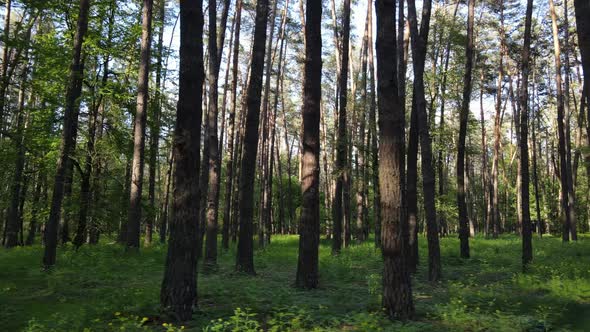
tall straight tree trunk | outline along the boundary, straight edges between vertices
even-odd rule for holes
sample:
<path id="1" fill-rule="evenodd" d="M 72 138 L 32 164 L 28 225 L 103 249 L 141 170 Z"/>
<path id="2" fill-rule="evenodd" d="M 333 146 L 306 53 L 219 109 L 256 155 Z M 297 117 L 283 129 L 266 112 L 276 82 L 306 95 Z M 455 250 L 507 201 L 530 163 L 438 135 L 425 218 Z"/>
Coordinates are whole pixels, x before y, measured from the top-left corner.
<path id="1" fill-rule="evenodd" d="M 322 1 L 307 0 L 306 11 L 305 46 L 305 63 L 302 116 L 303 126 L 303 179 L 301 183 L 302 197 L 302 209 L 299 228 L 300 237 L 299 244 L 299 253 L 296 277 L 296 287 L 309 289 L 316 288 L 318 284 L 320 223 L 320 203 L 319 199 L 320 165 L 320 117 L 322 57 L 321 21 L 322 13 Z"/>
<path id="2" fill-rule="evenodd" d="M 384 262 L 382 303 L 390 319 L 407 319 L 413 316 L 414 310 L 410 277 L 406 264 L 405 241 L 402 230 L 405 222 L 404 209 L 402 202 L 404 171 L 404 109 L 400 103 L 396 82 L 397 78 L 395 57 L 396 53 L 395 30 L 395 4 L 393 0 L 376 0 L 377 34 L 376 46 L 377 64 L 379 126 L 380 143 L 379 148 L 379 173 L 380 199 L 382 218 L 382 253 Z"/>
<path id="3" fill-rule="evenodd" d="M 420 139 L 420 145 L 421 149 L 424 202 L 424 208 L 426 216 L 428 248 L 429 250 L 429 281 L 438 281 L 441 277 L 441 269 L 438 224 L 437 225 L 435 198 L 435 175 L 432 157 L 432 145 L 429 131 L 428 116 L 426 109 L 426 104 L 423 78 L 429 28 L 431 4 L 431 0 L 425 0 L 423 3 L 422 16 L 420 30 L 418 30 L 417 21 L 416 8 L 414 0 L 408 0 L 408 16 L 410 23 L 410 28 L 412 39 L 412 48 L 414 71 L 414 93 L 418 122 L 418 131 Z"/>
<path id="4" fill-rule="evenodd" d="M 258 0 L 256 6 L 256 13 L 252 53 L 251 74 L 247 90 L 247 109 L 245 126 L 243 150 L 241 164 L 239 196 L 239 235 L 236 265 L 236 270 L 249 274 L 255 274 L 253 259 L 253 197 L 256 160 L 258 149 L 258 129 L 260 114 L 260 110 L 265 53 L 266 34 L 268 19 L 268 0 Z"/>
<path id="5" fill-rule="evenodd" d="M 6 105 L 5 104 L 5 98 L 7 82 L 7 77 L 9 54 L 10 27 L 10 23 L 12 4 L 12 0 L 7 0 L 5 4 L 5 16 L 3 40 L 3 53 L 1 69 L 0 78 L 0 91 L 1 89 L 0 98 L 0 131 L 4 130 L 4 113 Z"/>
<path id="6" fill-rule="evenodd" d="M 16 133 L 14 140 L 16 147 L 15 169 L 11 189 L 11 197 L 10 204 L 7 215 L 6 226 L 6 233 L 4 245 L 7 248 L 16 247 L 19 243 L 18 239 L 19 225 L 19 208 L 20 198 L 22 194 L 25 180 L 23 176 L 25 165 L 25 140 L 24 136 L 26 116 L 25 112 L 26 84 L 28 72 L 26 66 L 22 72 L 21 83 L 18 99 L 18 105 L 16 127 Z"/>
<path id="7" fill-rule="evenodd" d="M 280 39 L 279 54 L 276 78 L 275 81 L 275 89 L 273 105 L 273 112 L 270 125 L 271 129 L 270 137 L 271 141 L 270 145 L 271 151 L 270 159 L 269 184 L 268 182 L 270 194 L 267 204 L 270 211 L 269 217 L 267 221 L 270 227 L 270 218 L 272 215 L 272 197 L 273 174 L 274 156 L 276 152 L 279 172 L 279 191 L 282 191 L 282 179 L 279 150 L 277 148 L 275 153 L 275 144 L 277 132 L 277 119 L 279 99 L 279 94 L 282 94 L 283 75 L 285 64 L 284 59 L 287 47 L 286 34 L 286 26 L 289 7 L 289 1 L 286 1 L 280 29 Z M 284 223 L 283 204 L 283 198 L 282 193 L 280 193 L 279 200 L 279 222 L 276 228 L 276 232 L 282 232 Z M 267 235 L 267 242 L 270 243 L 270 231 Z"/>
<path id="8" fill-rule="evenodd" d="M 523 270 L 530 263 L 533 257 L 532 246 L 532 230 L 530 218 L 529 195 L 529 170 L 528 127 L 528 88 L 530 55 L 531 33 L 533 0 L 528 0 L 527 3 L 524 38 L 524 43 L 522 51 L 521 69 L 522 77 L 520 85 L 519 101 L 520 103 L 520 164 L 521 195 L 520 206 L 522 218 L 522 260 Z"/>
<path id="9" fill-rule="evenodd" d="M 590 99 L 590 2 L 583 0 L 574 0 L 576 23 L 576 27 L 578 38 L 579 49 L 581 54 L 581 59 L 584 76 L 584 87 L 586 99 Z M 587 117 L 587 125 L 590 129 L 590 117 Z M 590 113 L 590 107 L 587 107 L 588 112 Z M 588 134 L 590 138 L 590 130 Z"/>
<path id="10" fill-rule="evenodd" d="M 504 5 L 503 0 L 500 0 L 499 4 L 500 8 L 500 19 L 501 23 L 500 28 L 500 54 L 497 85 L 497 91 L 495 107 L 494 130 L 494 143 L 492 167 L 491 181 L 492 183 L 491 204 L 492 216 L 491 214 L 492 234 L 495 239 L 499 233 L 500 216 L 499 203 L 499 163 L 500 155 L 502 116 L 501 117 L 502 107 L 502 93 L 503 85 L 504 65 L 505 43 L 504 18 Z"/>
<path id="11" fill-rule="evenodd" d="M 127 238 L 126 249 L 138 249 L 140 238 L 140 227 L 142 216 L 142 209 L 141 205 L 142 197 L 144 166 L 145 137 L 149 90 L 149 73 L 152 24 L 153 0 L 144 0 L 142 12 L 142 29 L 140 63 L 138 78 L 137 106 L 135 116 L 133 158 L 131 172 L 130 199 L 128 216 L 127 231 Z"/>
<path id="12" fill-rule="evenodd" d="M 88 0 L 80 0 L 79 11 L 76 32 L 74 39 L 74 49 L 72 62 L 70 68 L 70 72 L 69 81 L 66 93 L 66 101 L 64 111 L 64 122 L 61 142 L 60 155 L 58 159 L 53 189 L 52 199 L 49 217 L 45 229 L 45 247 L 43 259 L 43 264 L 46 269 L 52 268 L 56 261 L 57 234 L 64 193 L 64 181 L 66 172 L 71 162 L 70 158 L 74 151 L 75 146 L 78 121 L 79 105 L 79 98 L 82 91 L 83 69 L 83 64 L 81 55 L 84 38 L 88 28 L 88 16 L 90 4 Z"/>
<path id="13" fill-rule="evenodd" d="M 342 47 L 340 51 L 341 57 L 338 81 L 339 83 L 339 102 L 336 150 L 336 168 L 337 176 L 335 190 L 333 209 L 334 218 L 334 239 L 332 245 L 332 253 L 337 255 L 340 251 L 342 246 L 342 239 L 343 225 L 346 229 L 345 223 L 349 223 L 350 213 L 346 208 L 350 203 L 350 197 L 348 173 L 349 173 L 347 139 L 347 101 L 348 91 L 347 87 L 348 79 L 349 53 L 350 31 L 350 0 L 344 0 L 343 7 L 344 11 L 341 44 Z M 346 242 L 346 233 L 344 239 Z M 345 247 L 348 244 L 344 243 Z"/>
<path id="14" fill-rule="evenodd" d="M 377 110 L 376 99 L 376 89 L 375 76 L 373 44 L 373 7 L 369 6 L 369 26 L 371 27 L 369 30 L 369 41 L 368 46 L 369 50 L 369 62 L 368 66 L 369 74 L 369 84 L 370 88 L 369 97 L 369 120 L 371 152 L 371 168 L 373 191 L 373 216 L 375 232 L 375 244 L 376 248 L 381 248 L 381 216 L 380 203 L 379 180 L 379 174 L 378 170 L 379 164 L 377 138 L 377 131 L 376 114 Z"/>
<path id="15" fill-rule="evenodd" d="M 418 180 L 418 165 L 417 161 L 419 145 L 418 125 L 418 118 L 415 101 L 413 97 L 410 116 L 410 124 L 407 153 L 407 168 L 406 199 L 408 231 L 409 238 L 408 243 L 408 257 L 407 261 L 409 271 L 413 273 L 416 272 L 419 261 L 419 255 L 417 239 L 418 229 L 418 194 L 417 190 Z"/>
<path id="16" fill-rule="evenodd" d="M 492 220 L 492 216 L 491 193 L 492 191 L 490 183 L 490 177 L 488 163 L 488 155 L 487 140 L 486 127 L 484 115 L 483 97 L 484 93 L 483 91 L 484 87 L 484 77 L 483 70 L 480 70 L 480 96 L 479 100 L 480 108 L 481 141 L 482 157 L 482 185 L 483 191 L 485 212 L 483 212 L 484 226 L 484 233 L 486 237 L 490 235 L 490 224 Z"/>
<path id="17" fill-rule="evenodd" d="M 198 207 L 200 195 L 199 178 L 200 157 L 199 153 L 201 136 L 202 106 L 202 94 L 204 78 L 203 57 L 203 27 L 204 21 L 201 0 L 183 0 L 180 4 L 180 41 L 179 80 L 179 98 L 177 108 L 177 117 L 173 140 L 174 180 L 175 186 L 173 196 L 173 213 L 170 222 L 170 235 L 164 275 L 160 295 L 160 303 L 164 310 L 170 311 L 180 320 L 185 321 L 191 319 L 193 306 L 197 303 L 197 243 L 196 238 L 199 232 L 199 211 Z"/>
<path id="18" fill-rule="evenodd" d="M 552 27 L 554 46 L 557 104 L 558 143 L 559 162 L 561 190 L 561 210 L 563 221 L 562 239 L 565 243 L 570 240 L 570 233 L 572 229 L 570 208 L 568 196 L 571 176 L 568 177 L 566 137 L 564 120 L 565 116 L 565 110 L 563 89 L 561 72 L 562 68 L 561 61 L 561 50 L 559 38 L 557 18 L 553 0 L 549 0 L 550 13 L 552 20 Z"/>
<path id="19" fill-rule="evenodd" d="M 158 16 L 161 26 L 158 32 L 158 39 L 156 53 L 157 58 L 156 62 L 155 85 L 155 90 L 153 106 L 152 122 L 150 127 L 149 156 L 149 168 L 148 201 L 153 210 L 146 218 L 145 241 L 145 245 L 150 245 L 153 237 L 153 231 L 156 220 L 157 213 L 156 204 L 156 173 L 158 166 L 159 143 L 160 135 L 162 99 L 162 93 L 163 87 L 161 83 L 163 65 L 162 61 L 163 53 L 163 44 L 165 21 L 165 14 L 166 4 L 165 0 L 159 0 L 158 5 L 159 12 Z"/>
<path id="20" fill-rule="evenodd" d="M 275 28 L 275 20 L 277 8 L 277 1 L 275 0 L 272 6 L 269 19 L 269 23 L 270 27 L 267 41 L 265 56 L 266 56 L 265 63 L 266 71 L 264 81 L 264 88 L 262 104 L 262 111 L 261 115 L 262 119 L 262 136 L 260 142 L 261 147 L 260 160 L 262 172 L 261 177 L 260 217 L 258 225 L 258 238 L 259 246 L 262 248 L 269 244 L 270 234 L 270 225 L 271 213 L 270 197 L 272 193 L 272 189 L 270 175 L 270 160 L 269 156 L 271 151 L 269 146 L 270 140 L 269 131 L 270 115 L 269 107 L 270 101 L 270 90 L 271 76 L 273 64 L 273 39 Z"/>
<path id="21" fill-rule="evenodd" d="M 229 248 L 230 221 L 232 218 L 230 214 L 233 188 L 234 168 L 234 153 L 236 136 L 235 134 L 236 130 L 235 121 L 236 116 L 238 75 L 240 39 L 241 22 L 242 0 L 237 0 L 234 19 L 235 23 L 233 45 L 232 68 L 231 94 L 228 124 L 228 159 L 226 163 L 227 179 L 225 186 L 225 192 L 227 197 L 224 203 L 222 246 L 225 250 Z"/>
<path id="22" fill-rule="evenodd" d="M 564 103 L 565 107 L 564 112 L 564 124 L 566 148 L 566 164 L 568 183 L 567 202 L 570 215 L 570 236 L 573 241 L 577 241 L 577 225 L 575 205 L 575 183 L 573 173 L 574 169 L 572 166 L 571 128 L 570 91 L 570 77 L 571 71 L 569 58 L 570 54 L 569 31 L 569 24 L 568 1 L 563 1 L 564 13 L 564 40 L 564 77 Z"/>
<path id="23" fill-rule="evenodd" d="M 532 132 L 532 158 L 534 186 L 535 200 L 535 206 L 537 222 L 537 232 L 541 238 L 544 231 L 544 224 L 542 220 L 540 207 L 539 188 L 538 170 L 537 161 L 537 151 L 536 122 L 538 118 L 538 111 L 535 110 L 534 98 L 533 98 L 532 107 L 533 117 L 531 126 Z M 536 89 L 535 78 L 535 71 L 533 71 L 533 97 L 534 97 Z"/>
<path id="24" fill-rule="evenodd" d="M 216 15 L 217 17 L 216 4 L 216 0 L 209 0 L 209 36 L 208 40 L 209 58 L 208 66 L 209 77 L 208 81 L 209 85 L 208 97 L 209 101 L 208 106 L 209 106 L 207 119 L 208 123 L 208 135 L 206 144 L 209 146 L 208 165 L 209 178 L 209 183 L 207 195 L 206 218 L 206 236 L 204 264 L 204 269 L 214 269 L 217 263 L 217 234 L 218 230 L 217 215 L 217 208 L 219 193 L 219 180 L 220 172 L 218 160 L 219 156 L 218 129 L 218 75 L 219 69 L 218 64 Z"/>
<path id="25" fill-rule="evenodd" d="M 465 155 L 467 130 L 472 88 L 472 78 L 474 47 L 474 22 L 475 0 L 469 0 L 468 9 L 467 43 L 466 48 L 466 61 L 464 78 L 463 97 L 460 114 L 460 125 L 457 158 L 457 200 L 459 215 L 459 223 L 460 253 L 462 258 L 470 258 L 469 237 L 469 220 L 466 199 L 465 168 Z"/>

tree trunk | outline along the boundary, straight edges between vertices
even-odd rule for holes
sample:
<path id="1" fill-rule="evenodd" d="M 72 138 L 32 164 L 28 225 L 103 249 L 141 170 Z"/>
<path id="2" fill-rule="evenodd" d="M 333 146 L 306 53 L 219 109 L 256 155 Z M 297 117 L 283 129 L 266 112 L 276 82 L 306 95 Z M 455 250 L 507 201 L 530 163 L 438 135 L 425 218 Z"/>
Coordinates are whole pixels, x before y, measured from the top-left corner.
<path id="1" fill-rule="evenodd" d="M 530 53 L 531 35 L 533 0 L 528 0 L 527 3 L 524 38 L 524 43 L 522 51 L 521 70 L 522 76 L 519 95 L 520 109 L 520 164 L 521 196 L 520 205 L 522 220 L 521 218 L 522 228 L 522 263 L 523 271 L 533 258 L 532 245 L 532 231 L 530 218 L 529 195 L 529 169 L 528 128 L 528 89 Z"/>
<path id="2" fill-rule="evenodd" d="M 373 15 L 372 6 L 370 6 L 369 11 L 370 16 L 369 23 L 370 28 L 369 31 L 369 84 L 370 88 L 369 99 L 370 106 L 369 111 L 369 124 L 371 140 L 370 139 L 371 149 L 371 164 L 373 193 L 373 215 L 375 231 L 375 244 L 376 248 L 381 248 L 381 216 L 380 203 L 379 180 L 379 173 L 378 171 L 379 165 L 377 139 L 377 131 L 376 114 L 377 110 L 376 99 L 376 91 L 375 74 L 373 48 Z"/>
<path id="3" fill-rule="evenodd" d="M 574 0 L 577 33 L 583 71 L 584 73 L 584 88 L 587 101 L 590 97 L 590 2 L 583 0 Z M 587 126 L 590 128 L 590 117 L 587 117 Z M 590 113 L 590 107 L 587 107 L 588 112 Z M 590 129 L 588 135 L 590 138 Z"/>
<path id="4" fill-rule="evenodd" d="M 376 47 L 377 57 L 379 128 L 380 143 L 379 148 L 379 179 L 382 220 L 382 252 L 384 261 L 383 280 L 383 306 L 391 319 L 407 319 L 413 316 L 414 310 L 410 277 L 406 265 L 405 241 L 402 230 L 405 219 L 402 201 L 404 170 L 404 109 L 400 103 L 397 88 L 395 82 L 397 78 L 395 57 L 396 53 L 395 30 L 395 4 L 393 0 L 376 0 L 377 34 Z"/>
<path id="5" fill-rule="evenodd" d="M 174 146 L 173 158 L 174 162 L 174 174 L 173 213 L 170 222 L 170 235 L 164 275 L 160 296 L 160 303 L 164 310 L 169 310 L 180 320 L 185 321 L 191 319 L 193 306 L 197 304 L 197 244 L 195 240 L 199 231 L 199 212 L 198 205 L 200 196 L 199 177 L 200 158 L 199 151 L 201 136 L 202 106 L 202 93 L 204 77 L 203 58 L 203 25 L 202 0 L 185 0 L 180 3 L 180 54 L 179 67 L 184 69 L 179 72 L 179 95 L 176 124 L 173 138 Z"/>
<path id="6" fill-rule="evenodd" d="M 322 13 L 322 1 L 308 0 L 306 8 L 305 49 L 305 63 L 302 116 L 303 130 L 303 179 L 301 183 L 302 197 L 302 208 L 299 229 L 300 238 L 299 243 L 299 253 L 296 277 L 296 287 L 310 289 L 318 287 L 318 279 L 320 219 L 319 183 L 320 167 L 320 117 L 322 57 L 321 21 Z"/>
<path id="7" fill-rule="evenodd" d="M 347 98 L 348 90 L 347 86 L 348 80 L 349 53 L 350 31 L 350 0 L 344 0 L 343 7 L 344 11 L 343 18 L 342 36 L 341 41 L 342 43 L 340 52 L 341 57 L 338 81 L 339 85 L 339 102 L 337 136 L 336 170 L 337 174 L 333 207 L 334 231 L 334 239 L 332 245 L 332 254 L 339 254 L 342 246 L 342 242 L 343 223 L 346 224 L 347 220 L 350 216 L 346 207 L 350 202 L 350 195 L 348 183 L 348 179 L 349 167 L 347 158 L 348 154 L 347 123 Z M 345 247 L 348 244 L 344 243 Z"/>
<path id="8" fill-rule="evenodd" d="M 408 270 L 412 273 L 416 272 L 419 263 L 418 238 L 418 198 L 417 193 L 418 165 L 417 163 L 419 139 L 418 135 L 419 127 L 416 107 L 415 98 L 412 98 L 412 104 L 410 118 L 409 141 L 407 151 L 407 168 L 406 199 L 408 231 L 409 238 L 408 243 L 408 251 L 407 255 Z"/>
<path id="9" fill-rule="evenodd" d="M 66 95 L 66 101 L 64 111 L 64 122 L 61 142 L 60 155 L 58 159 L 49 218 L 46 224 L 45 233 L 45 247 L 43 261 L 45 269 L 51 268 L 55 263 L 56 259 L 57 233 L 64 193 L 64 181 L 66 172 L 71 162 L 70 157 L 73 153 L 75 147 L 79 108 L 79 98 L 81 94 L 83 75 L 83 64 L 81 60 L 81 56 L 82 46 L 88 27 L 89 0 L 80 0 L 79 12 L 76 31 L 74 38 L 74 53 L 70 70 L 70 75 Z"/>
<path id="10" fill-rule="evenodd" d="M 564 118 L 566 150 L 566 165 L 568 184 L 567 200 L 570 217 L 570 236 L 573 241 L 577 241 L 577 225 L 575 203 L 576 199 L 575 194 L 575 186 L 572 163 L 571 138 L 571 125 L 570 96 L 570 71 L 571 73 L 570 64 L 569 24 L 568 1 L 563 1 L 564 11 L 564 58 L 565 62 L 564 67 L 564 103 L 565 107 L 564 112 Z"/>
<path id="11" fill-rule="evenodd" d="M 3 42 L 3 53 L 1 70 L 0 77 L 1 90 L 0 99 L 0 131 L 4 130 L 4 123 L 5 99 L 5 95 L 7 83 L 8 57 L 9 50 L 10 30 L 10 23 L 12 4 L 12 0 L 7 0 L 5 6 L 5 16 Z"/>
<path id="12" fill-rule="evenodd" d="M 241 163 L 239 197 L 239 235 L 236 265 L 236 270 L 249 274 L 255 274 L 253 259 L 253 197 L 257 150 L 258 150 L 258 128 L 259 122 L 265 52 L 266 34 L 268 19 L 268 0 L 258 0 L 256 7 L 256 17 L 255 22 L 250 81 L 247 90 L 247 110 L 244 137 L 243 152 Z"/>
<path id="13" fill-rule="evenodd" d="M 270 26 L 266 52 L 265 66 L 266 70 L 265 76 L 261 115 L 262 119 L 262 136 L 260 142 L 261 147 L 260 160 L 262 172 L 261 173 L 261 183 L 260 216 L 258 226 L 258 239 L 259 247 L 263 248 L 270 243 L 270 222 L 272 211 L 271 205 L 272 183 L 270 163 L 270 155 L 271 149 L 269 145 L 270 141 L 270 132 L 269 128 L 271 115 L 269 110 L 270 98 L 270 90 L 271 76 L 273 65 L 273 39 L 275 28 L 275 20 L 277 8 L 277 1 L 274 1 L 270 12 L 269 23 Z"/>
<path id="14" fill-rule="evenodd" d="M 474 47 L 474 16 L 475 0 L 469 0 L 468 9 L 467 43 L 466 48 L 466 61 L 464 78 L 463 97 L 460 114 L 460 125 L 457 158 L 457 200 L 459 215 L 460 254 L 462 258 L 470 258 L 469 241 L 469 220 L 466 201 L 465 166 L 465 154 L 467 130 L 472 88 L 472 78 Z"/>
<path id="15" fill-rule="evenodd" d="M 236 127 L 235 125 L 237 92 L 240 40 L 242 0 L 237 0 L 234 21 L 235 26 L 234 30 L 235 34 L 233 41 L 232 72 L 231 95 L 231 100 L 228 123 L 228 159 L 226 163 L 227 179 L 225 187 L 226 198 L 224 204 L 222 246 L 225 250 L 229 248 L 230 221 L 232 218 L 230 214 L 233 188 L 234 168 L 234 151 L 235 147 L 234 143 L 236 139 L 235 135 Z"/>
<path id="16" fill-rule="evenodd" d="M 563 216 L 563 222 L 562 239 L 564 243 L 570 241 L 570 233 L 572 229 L 569 199 L 569 180 L 567 164 L 567 153 L 565 127 L 564 121 L 565 115 L 564 95 L 563 92 L 561 70 L 562 70 L 561 59 L 561 52 L 558 29 L 557 19 L 553 0 L 549 0 L 550 12 L 552 20 L 552 29 L 553 33 L 556 81 L 557 105 L 558 143 L 558 148 L 560 171 L 561 195 L 561 212 Z"/>
<path id="17" fill-rule="evenodd" d="M 152 210 L 146 219 L 145 239 L 144 244 L 149 246 L 152 242 L 154 225 L 155 225 L 157 213 L 156 205 L 156 173 L 158 166 L 159 143 L 160 135 L 161 118 L 162 108 L 162 91 L 164 87 L 161 83 L 163 65 L 162 61 L 163 53 L 163 44 L 165 20 L 165 13 L 166 5 L 165 0 L 159 0 L 158 6 L 159 12 L 159 20 L 162 25 L 159 29 L 158 34 L 158 39 L 156 53 L 157 58 L 156 62 L 155 85 L 155 90 L 153 106 L 152 122 L 150 127 L 149 156 L 149 173 L 148 196 L 148 200 Z"/>
<path id="18" fill-rule="evenodd" d="M 209 85 L 208 97 L 209 101 L 208 117 L 208 135 L 206 144 L 209 146 L 208 172 L 209 186 L 207 194 L 206 219 L 207 224 L 206 229 L 204 268 L 206 270 L 214 269 L 217 264 L 217 235 L 218 231 L 217 214 L 217 209 L 219 194 L 219 180 L 220 172 L 218 160 L 219 156 L 218 129 L 218 77 L 219 69 L 217 56 L 217 35 L 216 18 L 217 14 L 216 7 L 216 0 L 209 0 L 209 18 L 208 22 L 209 28 L 208 46 L 209 50 L 209 77 L 208 81 Z"/>
<path id="19" fill-rule="evenodd" d="M 494 135 L 494 144 L 491 180 L 493 190 L 491 194 L 491 208 L 492 212 L 491 219 L 493 237 L 496 238 L 499 233 L 500 214 L 499 205 L 499 165 L 501 137 L 502 115 L 501 117 L 502 107 L 502 94 L 503 84 L 504 66 L 505 42 L 504 19 L 504 5 L 503 0 L 500 0 L 499 7 L 500 5 L 500 54 L 497 87 L 497 91 L 495 108 Z"/>
<path id="20" fill-rule="evenodd" d="M 408 0 L 408 16 L 410 23 L 410 30 L 412 38 L 412 48 L 414 71 L 414 93 L 418 122 L 418 132 L 420 139 L 420 145 L 421 149 L 424 202 L 424 208 L 426 216 L 428 248 L 429 248 L 429 281 L 438 281 L 441 277 L 441 270 L 438 226 L 436 216 L 435 193 L 435 175 L 432 158 L 432 145 L 429 131 L 428 116 L 426 109 L 426 104 L 423 78 L 429 28 L 431 4 L 431 0 L 424 0 L 423 5 L 420 31 L 418 31 L 415 0 Z"/>
<path id="21" fill-rule="evenodd" d="M 140 226 L 142 218 L 142 207 L 141 205 L 142 197 L 144 166 L 145 137 L 149 90 L 149 72 L 151 43 L 153 0 L 143 0 L 141 50 L 138 80 L 137 106 L 135 115 L 133 159 L 132 164 L 130 192 L 130 199 L 128 217 L 128 224 L 126 249 L 138 249 L 140 240 Z"/>

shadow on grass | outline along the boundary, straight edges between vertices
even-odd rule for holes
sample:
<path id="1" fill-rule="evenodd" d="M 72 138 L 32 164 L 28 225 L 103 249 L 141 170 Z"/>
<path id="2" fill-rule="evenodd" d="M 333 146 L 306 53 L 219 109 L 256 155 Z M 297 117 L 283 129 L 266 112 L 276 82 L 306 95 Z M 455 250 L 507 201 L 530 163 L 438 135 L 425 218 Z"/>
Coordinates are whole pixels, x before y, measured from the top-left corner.
<path id="1" fill-rule="evenodd" d="M 520 239 L 514 236 L 504 236 L 495 240 L 479 238 L 471 239 L 472 259 L 459 259 L 459 241 L 455 238 L 441 239 L 443 280 L 435 285 L 427 281 L 426 238 L 420 237 L 420 266 L 413 280 L 416 315 L 415 321 L 403 324 L 386 320 L 380 309 L 382 259 L 372 240 L 344 249 L 338 257 L 331 256 L 331 242 L 322 238 L 320 246 L 320 287 L 313 291 L 303 291 L 293 288 L 297 259 L 298 236 L 274 236 L 269 246 L 255 252 L 256 277 L 234 273 L 235 248 L 220 253 L 218 270 L 210 275 L 199 274 L 199 310 L 186 328 L 197 331 L 207 327 L 225 326 L 227 330 L 240 324 L 254 324 L 265 330 L 349 330 L 368 331 L 387 330 L 429 331 L 461 330 L 528 331 L 558 329 L 584 331 L 590 324 L 590 270 L 588 264 L 590 245 L 588 237 L 583 237 L 578 243 L 564 244 L 557 238 L 534 239 L 534 260 L 529 273 L 520 272 Z M 113 329 L 135 324 L 135 319 L 159 316 L 159 293 L 166 250 L 162 244 L 142 249 L 139 254 L 129 255 L 118 245 L 104 243 L 94 247 L 84 246 L 77 253 L 69 247 L 60 248 L 57 267 L 49 275 L 40 270 L 41 247 L 37 246 L 0 251 L 0 326 L 7 331 L 56 331 L 63 330 L 82 331 L 86 326 L 98 331 L 112 323 Z"/>

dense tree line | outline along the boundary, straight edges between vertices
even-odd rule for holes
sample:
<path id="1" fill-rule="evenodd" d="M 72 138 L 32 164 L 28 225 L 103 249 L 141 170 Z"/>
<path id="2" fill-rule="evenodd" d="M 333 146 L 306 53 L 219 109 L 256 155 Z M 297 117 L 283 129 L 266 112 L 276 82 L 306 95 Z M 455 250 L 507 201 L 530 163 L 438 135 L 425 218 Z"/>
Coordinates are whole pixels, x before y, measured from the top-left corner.
<path id="1" fill-rule="evenodd" d="M 561 236 L 563 242 L 576 241 L 580 232 L 590 232 L 590 4 L 586 0 L 527 0 L 526 6 L 515 0 L 422 1 L 419 9 L 414 0 L 339 1 L 241 0 L 180 0 L 90 0 L 68 1 L 5 0 L 3 4 L 4 21 L 0 75 L 0 198 L 1 241 L 5 248 L 42 243 L 44 250 L 42 265 L 48 271 L 56 264 L 56 252 L 70 243 L 76 248 L 113 239 L 131 252 L 154 244 L 154 233 L 168 248 L 160 305 L 181 320 L 189 320 L 198 301 L 197 272 L 216 273 L 218 254 L 231 249 L 236 251 L 235 271 L 255 275 L 255 251 L 269 245 L 274 234 L 299 234 L 299 254 L 294 286 L 310 290 L 330 281 L 321 278 L 318 249 L 321 236 L 331 240 L 332 256 L 372 238 L 383 257 L 382 302 L 390 318 L 409 319 L 414 315 L 411 281 L 419 261 L 418 242 L 422 233 L 428 244 L 428 278 L 432 283 L 444 278 L 439 237 L 459 236 L 458 256 L 466 260 L 472 255 L 468 238 L 479 235 L 492 239 L 510 232 L 522 235 L 522 269 L 533 260 L 534 234 Z"/>

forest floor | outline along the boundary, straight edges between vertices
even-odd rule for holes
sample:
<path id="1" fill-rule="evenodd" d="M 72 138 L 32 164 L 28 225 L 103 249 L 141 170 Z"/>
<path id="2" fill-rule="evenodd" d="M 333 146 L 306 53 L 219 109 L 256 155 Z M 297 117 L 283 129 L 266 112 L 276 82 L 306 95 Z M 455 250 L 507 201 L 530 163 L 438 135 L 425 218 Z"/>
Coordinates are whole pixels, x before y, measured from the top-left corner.
<path id="1" fill-rule="evenodd" d="M 256 277 L 233 273 L 235 251 L 220 253 L 218 272 L 198 275 L 199 309 L 192 321 L 185 323 L 184 329 L 198 331 L 430 331 L 590 331 L 590 236 L 586 235 L 576 243 L 562 244 L 559 237 L 534 238 L 534 262 L 526 274 L 521 273 L 520 257 L 521 243 L 517 236 L 504 236 L 497 240 L 471 239 L 472 259 L 459 259 L 459 244 L 456 238 L 442 238 L 441 245 L 444 280 L 434 285 L 426 280 L 426 244 L 424 238 L 420 239 L 420 268 L 412 280 L 416 310 L 415 320 L 407 323 L 391 322 L 380 311 L 381 255 L 370 242 L 343 250 L 339 257 L 331 257 L 330 242 L 322 240 L 320 252 L 320 289 L 312 291 L 303 291 L 293 288 L 297 258 L 297 236 L 274 236 L 270 246 L 255 253 Z M 120 246 L 106 242 L 94 247 L 85 246 L 76 252 L 69 246 L 58 251 L 58 264 L 50 275 L 40 270 L 42 247 L 36 246 L 8 250 L 0 249 L 0 331 L 137 331 L 141 330 L 178 331 L 184 326 L 165 324 L 158 311 L 159 295 L 166 250 L 164 246 L 143 247 L 139 254 L 126 254 Z"/>

